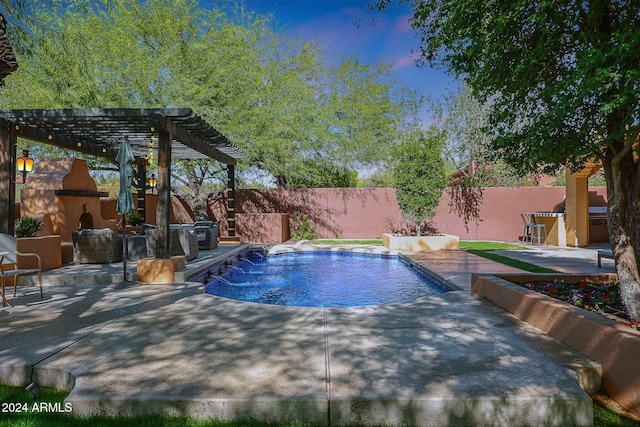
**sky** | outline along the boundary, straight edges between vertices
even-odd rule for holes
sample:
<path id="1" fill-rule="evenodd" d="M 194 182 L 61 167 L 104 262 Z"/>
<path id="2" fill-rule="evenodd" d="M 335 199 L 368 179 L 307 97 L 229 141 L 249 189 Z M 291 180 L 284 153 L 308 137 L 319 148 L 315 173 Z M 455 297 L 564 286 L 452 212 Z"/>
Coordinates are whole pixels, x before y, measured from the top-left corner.
<path id="1" fill-rule="evenodd" d="M 357 54 L 363 62 L 372 63 L 383 61 L 394 64 L 394 71 L 397 77 L 406 87 L 419 90 L 421 94 L 436 97 L 456 87 L 458 83 L 443 71 L 426 67 L 418 67 L 414 61 L 419 44 L 419 38 L 408 22 L 412 15 L 411 5 L 398 5 L 396 0 L 385 12 L 367 11 L 368 0 L 244 0 L 247 9 L 263 14 L 273 14 L 279 27 L 292 37 L 303 41 L 316 42 L 325 47 L 325 55 L 329 58 L 339 58 L 341 54 Z"/>

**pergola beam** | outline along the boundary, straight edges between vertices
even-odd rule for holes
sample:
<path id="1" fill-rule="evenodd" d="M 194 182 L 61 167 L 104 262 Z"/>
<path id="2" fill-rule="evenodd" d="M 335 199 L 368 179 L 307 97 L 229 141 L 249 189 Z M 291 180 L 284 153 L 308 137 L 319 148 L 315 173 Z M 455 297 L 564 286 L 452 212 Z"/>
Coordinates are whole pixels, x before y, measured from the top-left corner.
<path id="1" fill-rule="evenodd" d="M 85 154 L 105 158 L 114 161 L 117 154 L 117 150 L 101 147 L 91 142 L 70 138 L 55 132 L 47 132 L 33 127 L 11 124 L 18 127 L 18 136 L 27 139 L 41 143 L 56 146 L 60 148 L 76 151 Z"/>
<path id="2" fill-rule="evenodd" d="M 184 127 L 178 124 L 166 117 L 161 115 L 156 114 L 151 116 L 150 125 L 156 129 L 164 129 L 170 132 L 178 140 L 187 145 L 194 150 L 208 157 L 228 165 L 235 165 L 237 160 L 207 143 L 197 136 L 190 132 Z"/>

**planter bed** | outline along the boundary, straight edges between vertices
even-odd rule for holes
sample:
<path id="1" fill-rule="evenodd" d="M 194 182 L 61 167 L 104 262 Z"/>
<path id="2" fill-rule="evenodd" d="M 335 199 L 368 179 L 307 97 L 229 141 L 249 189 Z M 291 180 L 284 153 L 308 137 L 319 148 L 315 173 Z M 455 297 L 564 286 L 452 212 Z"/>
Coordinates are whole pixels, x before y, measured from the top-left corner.
<path id="1" fill-rule="evenodd" d="M 459 237 L 457 236 L 444 234 L 428 236 L 403 236 L 391 234 L 382 234 L 382 243 L 390 250 L 407 251 L 417 252 L 442 250 L 459 249 Z"/>
<path id="2" fill-rule="evenodd" d="M 569 284 L 590 281 L 597 283 L 607 282 L 617 277 L 612 274 L 589 275 L 536 274 L 502 274 L 498 275 L 472 275 L 472 292 L 488 300 L 587 356 L 602 365 L 602 388 L 609 396 L 627 410 L 640 416 L 640 364 L 637 359 L 640 349 L 640 332 L 631 328 L 625 323 L 572 305 L 525 288 L 515 283 L 562 280 Z"/>

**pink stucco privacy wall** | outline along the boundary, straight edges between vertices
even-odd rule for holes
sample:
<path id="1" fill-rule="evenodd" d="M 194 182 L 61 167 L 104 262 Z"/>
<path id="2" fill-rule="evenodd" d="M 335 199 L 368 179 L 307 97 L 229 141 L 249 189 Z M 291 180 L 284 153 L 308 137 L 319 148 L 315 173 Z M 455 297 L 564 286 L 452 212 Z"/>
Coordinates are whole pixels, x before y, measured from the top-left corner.
<path id="1" fill-rule="evenodd" d="M 262 222 L 256 221 L 257 214 L 302 212 L 308 214 L 310 222 L 315 225 L 319 238 L 379 238 L 384 233 L 406 231 L 407 227 L 399 209 L 394 189 L 385 188 L 365 189 L 331 189 L 258 190 L 236 190 L 237 227 L 248 242 L 281 243 L 283 236 L 280 216 L 260 216 Z M 565 187 L 533 187 L 511 188 L 496 187 L 484 189 L 479 221 L 468 224 L 468 230 L 460 218 L 450 212 L 448 194 L 444 193 L 432 223 L 442 233 L 458 235 L 461 239 L 476 240 L 517 240 L 522 233 L 523 223 L 519 213 L 551 210 L 564 199 Z M 227 201 L 223 199 L 209 210 L 220 221 L 222 236 L 227 231 L 224 206 Z M 604 187 L 592 187 L 592 199 L 598 204 L 606 204 Z M 243 224 L 244 220 L 252 223 Z"/>

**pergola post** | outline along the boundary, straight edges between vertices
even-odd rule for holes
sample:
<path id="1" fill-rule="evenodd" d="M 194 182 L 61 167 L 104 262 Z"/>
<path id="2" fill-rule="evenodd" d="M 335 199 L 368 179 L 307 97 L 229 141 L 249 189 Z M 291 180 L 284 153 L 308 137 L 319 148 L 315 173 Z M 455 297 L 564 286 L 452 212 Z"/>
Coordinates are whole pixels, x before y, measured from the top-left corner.
<path id="1" fill-rule="evenodd" d="M 581 172 L 577 173 L 573 173 L 567 167 L 566 176 L 566 187 L 565 208 L 566 232 L 567 236 L 566 241 L 568 246 L 579 247 L 586 247 L 589 243 L 589 225 L 588 208 L 589 204 L 588 189 L 588 173 Z"/>
<path id="2" fill-rule="evenodd" d="M 0 232 L 12 235 L 14 234 L 15 210 L 15 192 L 16 170 L 15 166 L 16 158 L 16 149 L 17 135 L 11 122 L 2 120 L 0 127 Z"/>
<path id="3" fill-rule="evenodd" d="M 228 177 L 227 184 L 227 211 L 228 233 L 229 236 L 232 237 L 236 235 L 235 230 L 235 165 L 227 165 L 227 173 Z"/>
<path id="4" fill-rule="evenodd" d="M 172 135 L 170 131 L 166 129 L 158 129 L 158 203 L 156 221 L 156 258 L 170 258 L 170 235 L 169 231 L 171 204 L 170 196 L 171 152 L 171 145 Z"/>

